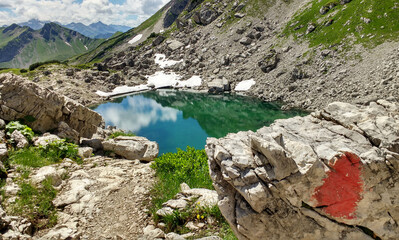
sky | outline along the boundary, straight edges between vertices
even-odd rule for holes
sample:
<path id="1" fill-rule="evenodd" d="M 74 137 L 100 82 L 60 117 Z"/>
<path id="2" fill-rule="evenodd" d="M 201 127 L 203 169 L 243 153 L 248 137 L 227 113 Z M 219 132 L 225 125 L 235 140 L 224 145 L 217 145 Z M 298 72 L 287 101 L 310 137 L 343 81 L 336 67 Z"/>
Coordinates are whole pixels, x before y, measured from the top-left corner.
<path id="1" fill-rule="evenodd" d="M 21 23 L 33 19 L 37 19 L 43 21 L 52 21 L 59 22 L 63 24 L 68 24 L 72 22 L 78 22 L 86 24 L 86 25 L 100 21 L 106 24 L 110 24 L 125 25 L 131 27 L 135 27 L 148 18 L 171 0 L 0 0 L 0 26 L 7 25 L 14 23 Z"/>

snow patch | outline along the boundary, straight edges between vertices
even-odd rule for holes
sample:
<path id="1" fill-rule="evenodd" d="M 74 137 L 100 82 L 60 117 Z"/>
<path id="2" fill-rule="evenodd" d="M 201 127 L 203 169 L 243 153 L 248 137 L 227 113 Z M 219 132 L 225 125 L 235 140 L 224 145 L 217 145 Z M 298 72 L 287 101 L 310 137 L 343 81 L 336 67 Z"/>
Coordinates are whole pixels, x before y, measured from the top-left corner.
<path id="1" fill-rule="evenodd" d="M 133 44 L 137 42 L 141 39 L 143 35 L 141 34 L 139 34 L 137 35 L 127 43 L 132 44 Z"/>
<path id="2" fill-rule="evenodd" d="M 165 68 L 166 67 L 172 66 L 178 63 L 183 62 L 183 60 L 178 61 L 172 60 L 170 60 L 166 59 L 166 55 L 162 54 L 155 54 L 155 63 L 158 64 L 161 68 Z"/>
<path id="3" fill-rule="evenodd" d="M 202 82 L 202 80 L 200 76 L 192 76 L 191 78 L 185 81 L 178 81 L 178 87 L 186 87 L 191 88 L 199 86 L 201 86 Z"/>
<path id="4" fill-rule="evenodd" d="M 148 81 L 148 85 L 156 86 L 154 87 L 156 88 L 171 87 L 176 85 L 176 84 L 181 77 L 182 76 L 180 76 L 173 72 L 171 73 L 166 73 L 162 71 L 160 71 L 150 76 L 147 76 Z"/>
<path id="5" fill-rule="evenodd" d="M 70 43 L 69 45 L 69 43 L 65 41 L 64 43 L 69 46 L 72 47 Z"/>
<path id="6" fill-rule="evenodd" d="M 126 93 L 143 91 L 145 90 L 149 90 L 150 88 L 146 85 L 142 84 L 144 85 L 132 86 L 134 87 L 124 86 L 117 87 L 111 92 L 109 92 L 97 91 L 96 94 L 103 97 L 107 97 L 111 96 L 118 95 Z"/>
<path id="7" fill-rule="evenodd" d="M 165 32 L 164 31 L 164 29 L 162 29 L 158 32 L 161 33 Z"/>
<path id="8" fill-rule="evenodd" d="M 248 80 L 242 81 L 241 82 L 237 84 L 234 90 L 237 91 L 248 91 L 256 82 L 252 79 Z"/>
<path id="9" fill-rule="evenodd" d="M 131 87 L 125 86 L 117 87 L 111 92 L 107 92 L 97 91 L 96 94 L 103 97 L 109 97 L 122 94 L 138 92 L 153 89 L 174 87 L 175 88 L 185 88 L 183 87 L 191 88 L 201 86 L 202 80 L 200 76 L 193 76 L 187 80 L 181 82 L 181 76 L 175 73 L 167 73 L 160 71 L 150 76 L 146 76 L 148 80 L 147 84 L 140 85 Z"/>
<path id="10" fill-rule="evenodd" d="M 84 46 L 87 51 L 88 49 L 88 48 L 85 44 Z"/>

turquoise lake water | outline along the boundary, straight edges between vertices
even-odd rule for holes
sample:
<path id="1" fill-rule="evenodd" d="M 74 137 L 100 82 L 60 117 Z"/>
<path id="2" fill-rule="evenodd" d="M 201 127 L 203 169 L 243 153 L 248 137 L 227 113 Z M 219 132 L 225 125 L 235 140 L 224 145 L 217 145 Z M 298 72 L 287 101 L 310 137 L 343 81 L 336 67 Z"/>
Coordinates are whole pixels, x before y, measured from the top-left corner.
<path id="1" fill-rule="evenodd" d="M 214 137 L 219 138 L 231 133 L 248 130 L 256 130 L 264 126 L 270 125 L 274 120 L 291 117 L 304 114 L 303 112 L 295 111 L 281 111 L 279 105 L 265 102 L 253 98 L 235 95 L 213 95 L 180 91 L 163 90 L 159 90 L 132 95 L 115 99 L 111 102 L 104 103 L 92 109 L 102 115 L 107 125 L 112 125 L 124 130 L 132 132 L 139 136 L 143 136 L 153 141 L 158 142 L 160 149 L 160 154 L 168 152 L 176 152 L 176 148 L 185 149 L 187 145 L 200 149 L 204 148 L 207 137 Z"/>

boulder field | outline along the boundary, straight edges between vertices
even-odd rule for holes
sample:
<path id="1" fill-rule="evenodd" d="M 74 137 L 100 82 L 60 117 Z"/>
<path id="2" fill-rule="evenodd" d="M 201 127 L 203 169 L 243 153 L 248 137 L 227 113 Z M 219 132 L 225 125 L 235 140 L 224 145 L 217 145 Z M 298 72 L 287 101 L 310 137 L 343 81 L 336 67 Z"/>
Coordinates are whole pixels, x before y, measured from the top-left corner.
<path id="1" fill-rule="evenodd" d="M 399 239 L 398 223 L 399 219 L 399 186 L 398 182 L 399 156 L 399 105 L 381 100 L 363 106 L 337 102 L 332 103 L 322 110 L 305 117 L 298 117 L 277 121 L 269 127 L 262 128 L 255 132 L 240 132 L 236 134 L 230 134 L 220 139 L 208 138 L 206 148 L 209 159 L 210 173 L 219 197 L 218 205 L 239 239 Z"/>

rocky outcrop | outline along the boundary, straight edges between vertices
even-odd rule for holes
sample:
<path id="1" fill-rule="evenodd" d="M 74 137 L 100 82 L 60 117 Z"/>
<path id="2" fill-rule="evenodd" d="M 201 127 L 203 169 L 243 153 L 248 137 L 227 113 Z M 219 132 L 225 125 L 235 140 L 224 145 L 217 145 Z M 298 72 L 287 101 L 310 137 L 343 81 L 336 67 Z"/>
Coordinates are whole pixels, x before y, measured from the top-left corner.
<path id="1" fill-rule="evenodd" d="M 138 136 L 132 137 L 120 136 L 113 139 L 110 139 L 103 142 L 102 143 L 104 150 L 113 152 L 118 155 L 130 160 L 134 160 L 151 161 L 158 156 L 159 148 L 157 142 L 150 141 L 146 138 L 142 137 L 136 137 Z"/>
<path id="2" fill-rule="evenodd" d="M 211 138 L 207 140 L 206 150 L 209 158 L 210 171 L 215 188 L 219 195 L 218 205 L 239 239 L 280 239 L 399 239 L 399 204 L 398 200 L 399 186 L 399 105 L 380 100 L 365 106 L 361 106 L 337 102 L 331 104 L 323 110 L 307 116 L 277 121 L 269 127 L 265 127 L 255 132 L 243 132 L 228 135 L 220 139 Z"/>
<path id="3" fill-rule="evenodd" d="M 0 77 L 0 117 L 8 121 L 27 118 L 34 121 L 28 122 L 28 125 L 37 131 L 44 132 L 56 129 L 61 121 L 65 122 L 70 127 L 78 132 L 81 137 L 90 137 L 97 131 L 97 127 L 102 125 L 103 121 L 102 117 L 93 111 L 72 100 L 48 90 L 40 87 L 34 83 L 25 81 L 21 78 L 11 74 L 2 74 Z"/>

